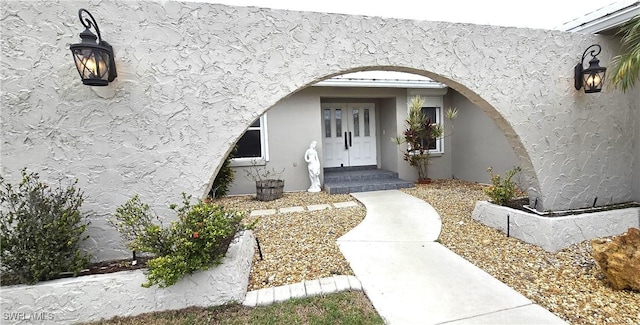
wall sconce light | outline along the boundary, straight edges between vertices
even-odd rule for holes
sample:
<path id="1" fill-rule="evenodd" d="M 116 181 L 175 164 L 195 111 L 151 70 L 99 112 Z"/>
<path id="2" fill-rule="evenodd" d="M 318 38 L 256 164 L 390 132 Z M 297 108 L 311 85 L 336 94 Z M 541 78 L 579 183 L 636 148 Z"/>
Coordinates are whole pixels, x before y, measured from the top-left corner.
<path id="1" fill-rule="evenodd" d="M 599 67 L 599 61 L 596 56 L 601 53 L 601 46 L 597 44 L 593 44 L 586 49 L 579 64 L 575 65 L 575 88 L 578 90 L 584 86 L 585 93 L 595 93 L 601 91 L 604 83 L 606 67 Z M 592 56 L 587 69 L 583 69 L 584 61 L 588 51 L 590 56 Z"/>
<path id="2" fill-rule="evenodd" d="M 78 72 L 82 80 L 83 84 L 91 86 L 105 86 L 116 78 L 117 74 L 114 58 L 113 49 L 107 42 L 102 40 L 99 28 L 93 16 L 86 9 L 79 9 L 78 14 L 79 18 L 85 29 L 80 35 L 81 43 L 73 44 L 70 47 Z M 83 20 L 82 14 L 85 13 L 90 17 Z M 91 26 L 95 29 L 97 36 L 91 32 Z"/>

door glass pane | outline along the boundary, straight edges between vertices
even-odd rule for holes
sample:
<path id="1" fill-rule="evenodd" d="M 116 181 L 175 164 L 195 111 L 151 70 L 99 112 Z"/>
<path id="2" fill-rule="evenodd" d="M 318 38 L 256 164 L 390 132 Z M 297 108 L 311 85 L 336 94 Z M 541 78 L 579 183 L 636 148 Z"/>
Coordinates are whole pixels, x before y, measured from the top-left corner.
<path id="1" fill-rule="evenodd" d="M 364 136 L 366 137 L 370 136 L 370 110 L 368 109 L 364 109 Z"/>
<path id="2" fill-rule="evenodd" d="M 342 110 L 340 109 L 336 109 L 335 111 L 336 129 L 336 137 L 342 137 Z"/>
<path id="3" fill-rule="evenodd" d="M 324 109 L 323 114 L 324 125 L 325 131 L 325 137 L 330 138 L 331 136 L 331 110 L 329 109 Z"/>
<path id="4" fill-rule="evenodd" d="M 359 127 L 359 109 L 354 109 L 352 110 L 353 118 L 353 132 L 355 137 L 358 137 L 359 135 L 360 128 Z"/>

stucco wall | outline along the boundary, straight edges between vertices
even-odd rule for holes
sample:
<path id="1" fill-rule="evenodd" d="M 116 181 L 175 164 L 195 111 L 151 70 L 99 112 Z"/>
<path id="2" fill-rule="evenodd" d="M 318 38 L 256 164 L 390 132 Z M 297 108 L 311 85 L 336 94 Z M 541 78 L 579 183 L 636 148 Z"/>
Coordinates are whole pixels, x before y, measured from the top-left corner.
<path id="1" fill-rule="evenodd" d="M 455 130 L 451 138 L 452 164 L 452 173 L 455 178 L 465 180 L 483 183 L 490 183 L 490 178 L 486 168 L 491 166 L 494 173 L 502 175 L 508 170 L 521 165 L 503 134 L 492 120 L 478 107 L 456 92 L 452 90 L 447 96 L 452 106 L 457 108 L 459 112 L 458 116 L 453 123 Z M 528 184 L 520 184 L 526 190 Z"/>
<path id="2" fill-rule="evenodd" d="M 2 32 L 2 175 L 17 181 L 22 166 L 41 173 L 43 179 L 55 184 L 59 178 L 77 178 L 87 197 L 83 208 L 94 214 L 90 230 L 92 251 L 101 259 L 126 256 L 117 234 L 104 222 L 116 207 L 137 193 L 158 212 L 177 200 L 182 191 L 202 197 L 206 194 L 223 158 L 252 121 L 287 96 L 324 78 L 352 71 L 388 69 L 418 73 L 449 85 L 485 111 L 503 132 L 521 162 L 531 185 L 530 196 L 539 198 L 538 208 L 563 209 L 590 205 L 596 196 L 601 203 L 626 201 L 632 197 L 635 119 L 629 95 L 606 89 L 600 94 L 586 94 L 573 88 L 573 68 L 586 47 L 596 42 L 602 45 L 601 63 L 608 62 L 617 49 L 617 41 L 607 37 L 541 30 L 275 10 L 168 1 L 96 1 L 1 1 L 0 28 Z M 98 21 L 103 37 L 114 46 L 119 78 L 106 88 L 98 89 L 81 85 L 68 48 L 83 29 L 77 17 L 77 10 L 83 7 L 91 11 Z"/>
<path id="3" fill-rule="evenodd" d="M 380 168 L 397 172 L 399 163 L 398 161 L 399 150 L 396 144 L 390 139 L 394 136 L 398 134 L 398 122 L 396 119 L 396 112 L 398 97 L 386 98 L 380 101 L 382 108 L 379 113 L 378 125 L 379 127 L 379 136 L 378 141 L 380 144 Z"/>
<path id="4" fill-rule="evenodd" d="M 310 185 L 307 164 L 304 159 L 304 154 L 312 141 L 317 141 L 316 149 L 320 158 L 322 157 L 322 150 L 320 98 L 304 90 L 283 100 L 267 112 L 267 124 L 269 160 L 266 164 L 257 167 L 279 172 L 284 169 L 282 177 L 285 181 L 285 191 L 295 191 L 306 190 Z M 229 194 L 256 194 L 255 181 L 247 177 L 246 170 L 255 167 L 233 167 L 235 174 L 235 179 L 229 190 Z"/>

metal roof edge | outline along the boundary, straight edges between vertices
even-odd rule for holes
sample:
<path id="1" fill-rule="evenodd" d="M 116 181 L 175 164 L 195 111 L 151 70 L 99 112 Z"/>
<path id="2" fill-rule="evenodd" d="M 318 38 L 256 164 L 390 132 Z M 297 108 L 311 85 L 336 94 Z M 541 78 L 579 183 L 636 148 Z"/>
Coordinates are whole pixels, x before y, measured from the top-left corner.
<path id="1" fill-rule="evenodd" d="M 435 81 L 398 80 L 388 79 L 339 79 L 334 78 L 330 79 L 324 80 L 313 85 L 313 86 L 336 87 L 354 87 L 377 88 L 409 88 L 432 89 L 439 89 L 448 88 L 446 85 Z"/>
<path id="2" fill-rule="evenodd" d="M 598 33 L 621 25 L 635 16 L 640 14 L 640 0 L 628 0 L 624 1 L 619 1 L 599 9 L 584 16 L 575 19 L 562 25 L 560 29 L 571 32 L 590 33 Z"/>

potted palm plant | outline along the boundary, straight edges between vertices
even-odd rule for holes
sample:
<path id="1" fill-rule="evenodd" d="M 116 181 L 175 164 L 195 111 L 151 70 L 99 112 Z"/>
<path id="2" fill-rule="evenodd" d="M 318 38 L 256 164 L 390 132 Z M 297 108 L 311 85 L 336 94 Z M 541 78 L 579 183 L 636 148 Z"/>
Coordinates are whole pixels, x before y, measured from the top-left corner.
<path id="1" fill-rule="evenodd" d="M 415 96 L 411 98 L 409 106 L 408 115 L 405 121 L 406 128 L 401 135 L 394 137 L 393 140 L 399 146 L 406 144 L 406 150 L 400 149 L 403 154 L 403 159 L 408 162 L 410 166 L 416 168 L 418 179 L 417 183 L 428 183 L 432 180 L 428 177 L 428 167 L 431 161 L 431 153 L 430 149 L 435 141 L 444 136 L 444 126 L 426 116 L 422 110 L 425 101 L 419 96 Z M 458 111 L 454 108 L 449 108 L 444 115 L 451 120 L 457 116 Z"/>

